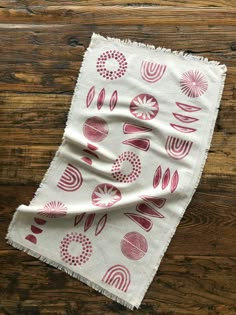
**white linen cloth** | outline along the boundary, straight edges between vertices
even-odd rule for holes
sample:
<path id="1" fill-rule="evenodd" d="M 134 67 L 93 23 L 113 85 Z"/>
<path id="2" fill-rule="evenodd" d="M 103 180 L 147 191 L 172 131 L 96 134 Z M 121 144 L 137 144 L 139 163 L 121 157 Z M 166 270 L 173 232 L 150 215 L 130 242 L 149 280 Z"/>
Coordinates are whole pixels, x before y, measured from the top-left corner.
<path id="1" fill-rule="evenodd" d="M 10 244 L 66 272 L 120 303 L 132 309 L 139 306 L 156 272 L 171 239 L 199 182 L 210 144 L 224 84 L 226 70 L 225 66 L 201 57 L 197 57 L 128 41 L 122 41 L 93 34 L 90 45 L 86 52 L 74 94 L 62 143 L 57 152 L 42 182 L 29 206 L 23 205 L 19 206 L 10 225 L 7 237 Z"/>

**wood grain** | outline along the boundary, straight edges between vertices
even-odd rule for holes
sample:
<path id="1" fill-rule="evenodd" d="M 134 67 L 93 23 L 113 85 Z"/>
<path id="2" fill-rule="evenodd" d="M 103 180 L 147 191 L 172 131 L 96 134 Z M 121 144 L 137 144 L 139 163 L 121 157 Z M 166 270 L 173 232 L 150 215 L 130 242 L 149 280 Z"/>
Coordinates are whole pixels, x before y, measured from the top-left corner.
<path id="1" fill-rule="evenodd" d="M 155 278 L 151 285 L 150 289 L 146 295 L 140 310 L 130 311 L 110 300 L 73 278 L 30 257 L 12 250 L 7 252 L 1 251 L 2 268 L 7 268 L 9 273 L 4 276 L 0 275 L 2 289 L 1 314 L 21 314 L 22 310 L 27 314 L 103 314 L 144 314 L 148 315 L 161 314 L 175 314 L 184 315 L 195 314 L 199 315 L 212 314 L 234 314 L 235 309 L 236 287 L 232 270 L 236 262 L 234 257 L 194 256 L 171 255 L 167 254 L 163 260 Z M 16 302 L 9 303 L 9 295 Z"/>
<path id="2" fill-rule="evenodd" d="M 103 1 L 97 0 L 80 0 L 79 3 L 80 6 L 86 6 L 90 5 L 97 6 L 113 6 L 117 5 L 130 6 L 141 6 L 139 7 L 146 6 L 155 6 L 186 7 L 196 8 L 203 7 L 228 7 L 226 8 L 236 7 L 235 0 L 220 0 L 214 1 L 196 0 L 192 0 L 190 4 L 188 0 L 156 0 L 145 0 L 145 2 L 136 0 L 107 0 Z M 35 1 L 27 0 L 0 0 L 0 7 L 12 8 L 13 7 L 22 8 L 30 6 L 62 6 L 75 5 L 76 1 L 61 0 L 60 2 L 53 0 L 33 0 Z"/>
<path id="3" fill-rule="evenodd" d="M 79 6 L 72 5 L 70 6 L 50 6 L 46 7 L 40 6 L 33 6 L 24 8 L 14 9 L 0 8 L 0 17 L 1 23 L 30 23 L 34 20 L 34 23 L 55 24 L 54 27 L 63 24 L 70 24 L 103 25 L 110 25 L 112 20 L 112 25 L 119 25 L 126 24 L 128 19 L 130 25 L 138 24 L 155 25 L 180 25 L 189 25 L 209 25 L 213 24 L 220 25 L 236 25 L 235 15 L 236 9 L 232 7 L 229 11 L 227 8 L 200 8 L 196 9 L 186 8 L 175 8 L 171 9 L 164 7 L 136 6 Z"/>
<path id="4" fill-rule="evenodd" d="M 0 201 L 0 266 L 0 315 L 57 315 L 98 314 L 193 315 L 236 315 L 236 285 L 235 264 L 236 260 L 235 221 L 236 151 L 236 112 L 235 108 L 236 90 L 236 18 L 236 2 L 224 0 L 215 1 L 195 0 L 190 2 L 186 0 L 148 0 L 142 1 L 108 0 L 104 1 L 92 0 L 69 1 L 41 0 L 0 0 Z M 199 186 L 181 222 L 156 275 L 139 310 L 132 312 L 128 310 L 67 275 L 7 245 L 4 239 L 8 226 L 16 207 L 20 204 L 28 204 L 44 175 L 61 141 L 74 88 L 83 57 L 93 31 L 106 36 L 114 36 L 187 52 L 225 63 L 229 68 L 220 109 L 208 158 Z"/>

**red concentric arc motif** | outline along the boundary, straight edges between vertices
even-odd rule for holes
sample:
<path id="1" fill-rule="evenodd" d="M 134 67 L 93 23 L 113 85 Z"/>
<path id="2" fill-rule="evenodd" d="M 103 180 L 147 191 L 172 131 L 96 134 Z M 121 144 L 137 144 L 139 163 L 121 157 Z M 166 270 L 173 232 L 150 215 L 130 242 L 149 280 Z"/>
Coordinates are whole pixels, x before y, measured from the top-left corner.
<path id="1" fill-rule="evenodd" d="M 165 147 L 168 154 L 168 155 L 174 159 L 182 159 L 188 155 L 192 146 L 193 142 L 185 140 L 180 139 L 172 136 L 168 136 Z"/>
<path id="2" fill-rule="evenodd" d="M 128 151 L 129 152 L 125 152 L 118 156 L 118 157 L 115 161 L 112 166 L 112 175 L 117 181 L 126 183 L 130 183 L 136 180 L 139 176 L 141 172 L 141 162 L 138 156 L 132 152 Z"/>
<path id="3" fill-rule="evenodd" d="M 58 201 L 52 201 L 50 202 L 44 206 L 45 207 L 38 212 L 38 213 L 43 216 L 50 218 L 56 218 L 61 217 L 66 215 L 68 209 L 67 208 L 62 202 Z"/>
<path id="4" fill-rule="evenodd" d="M 58 187 L 63 190 L 68 192 L 72 192 L 77 190 L 81 187 L 83 180 L 81 173 L 78 168 L 77 168 L 71 164 L 68 164 L 66 168 L 57 185 L 57 187 Z"/>
<path id="5" fill-rule="evenodd" d="M 208 83 L 206 78 L 202 73 L 197 70 L 191 70 L 184 73 L 183 74 L 180 80 L 180 84 L 181 90 L 186 96 L 194 98 L 198 97 L 202 95 L 206 92 L 208 87 Z"/>
<path id="6" fill-rule="evenodd" d="M 154 83 L 160 80 L 163 76 L 166 70 L 166 65 L 162 65 L 157 63 L 145 61 L 143 61 L 141 65 L 141 70 L 140 68 L 142 79 L 150 83 Z"/>
<path id="7" fill-rule="evenodd" d="M 144 257 L 148 250 L 148 244 L 146 238 L 141 234 L 137 232 L 130 232 L 125 235 L 121 241 L 121 250 L 125 257 L 132 260 L 138 260 Z"/>
<path id="8" fill-rule="evenodd" d="M 123 77 L 127 69 L 127 62 L 125 57 L 124 54 L 118 51 L 114 50 L 103 52 L 97 60 L 97 72 L 105 79 L 109 80 L 113 80 Z"/>
<path id="9" fill-rule="evenodd" d="M 157 101 L 156 98 L 151 95 L 147 94 L 139 94 L 131 101 L 130 106 L 130 111 L 133 116 L 141 120 L 150 120 L 154 118 L 157 114 L 159 110 L 159 106 Z"/>
<path id="10" fill-rule="evenodd" d="M 102 279 L 102 281 L 124 292 L 127 292 L 128 289 L 131 281 L 131 276 L 129 271 L 125 266 L 121 265 L 114 265 L 108 269 Z"/>
<path id="11" fill-rule="evenodd" d="M 91 256 L 92 252 L 92 244 L 91 242 L 86 236 L 76 232 L 71 232 L 70 234 L 66 234 L 66 236 L 62 239 L 60 247 L 60 255 L 63 261 L 64 261 L 70 265 L 79 266 L 87 262 Z M 73 247 L 72 246 L 73 253 L 71 253 L 71 249 L 70 248 L 72 243 L 75 243 Z M 80 255 L 76 254 L 81 251 Z"/>
<path id="12" fill-rule="evenodd" d="M 104 183 L 97 186 L 96 186 L 92 194 L 92 201 L 93 205 L 100 207 L 110 207 L 114 205 L 116 203 L 121 200 L 121 193 L 119 189 L 112 185 L 107 183 Z"/>

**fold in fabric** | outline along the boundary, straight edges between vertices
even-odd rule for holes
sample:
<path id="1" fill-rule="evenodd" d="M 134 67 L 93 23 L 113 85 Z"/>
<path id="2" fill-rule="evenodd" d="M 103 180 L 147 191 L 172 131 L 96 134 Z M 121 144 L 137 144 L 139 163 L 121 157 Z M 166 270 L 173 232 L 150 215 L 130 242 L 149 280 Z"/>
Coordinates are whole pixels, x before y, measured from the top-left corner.
<path id="1" fill-rule="evenodd" d="M 111 298 L 131 309 L 138 308 L 156 272 L 170 241 L 199 182 L 210 144 L 226 75 L 226 66 L 204 58 L 137 43 L 104 37 L 94 34 L 89 47 L 86 52 L 74 93 L 63 140 L 42 182 L 29 206 L 23 205 L 19 206 L 10 225 L 7 237 L 8 242 L 15 247 L 39 259 L 64 271 Z"/>

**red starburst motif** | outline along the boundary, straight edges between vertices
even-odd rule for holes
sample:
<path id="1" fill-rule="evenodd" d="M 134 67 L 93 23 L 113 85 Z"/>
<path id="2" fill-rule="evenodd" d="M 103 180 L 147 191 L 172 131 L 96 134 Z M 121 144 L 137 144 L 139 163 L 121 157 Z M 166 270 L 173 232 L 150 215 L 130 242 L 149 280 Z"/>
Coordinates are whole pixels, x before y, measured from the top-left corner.
<path id="1" fill-rule="evenodd" d="M 159 106 L 157 101 L 152 95 L 146 94 L 139 94 L 131 101 L 130 106 L 130 111 L 132 115 L 141 120 L 150 120 L 154 118 L 157 114 L 159 110 Z"/>
<path id="2" fill-rule="evenodd" d="M 68 209 L 67 208 L 62 202 L 58 201 L 52 201 L 50 202 L 44 206 L 45 207 L 38 212 L 38 213 L 43 216 L 50 218 L 54 218 L 61 217 L 66 215 Z"/>
<path id="3" fill-rule="evenodd" d="M 141 162 L 138 156 L 132 152 L 128 151 L 127 152 L 123 152 L 115 161 L 113 164 L 112 169 L 112 174 L 113 176 L 117 181 L 126 183 L 130 183 L 136 180 L 139 176 L 141 172 Z"/>
<path id="4" fill-rule="evenodd" d="M 198 97 L 202 95 L 206 92 L 208 87 L 208 83 L 206 78 L 202 73 L 197 70 L 191 70 L 184 73 L 183 74 L 180 80 L 180 83 L 181 91 L 186 95 L 193 98 Z"/>
<path id="5" fill-rule="evenodd" d="M 110 207 L 116 203 L 121 199 L 121 193 L 119 189 L 112 185 L 107 183 L 106 183 L 96 186 L 92 194 L 92 201 L 93 205 L 100 207 Z"/>

